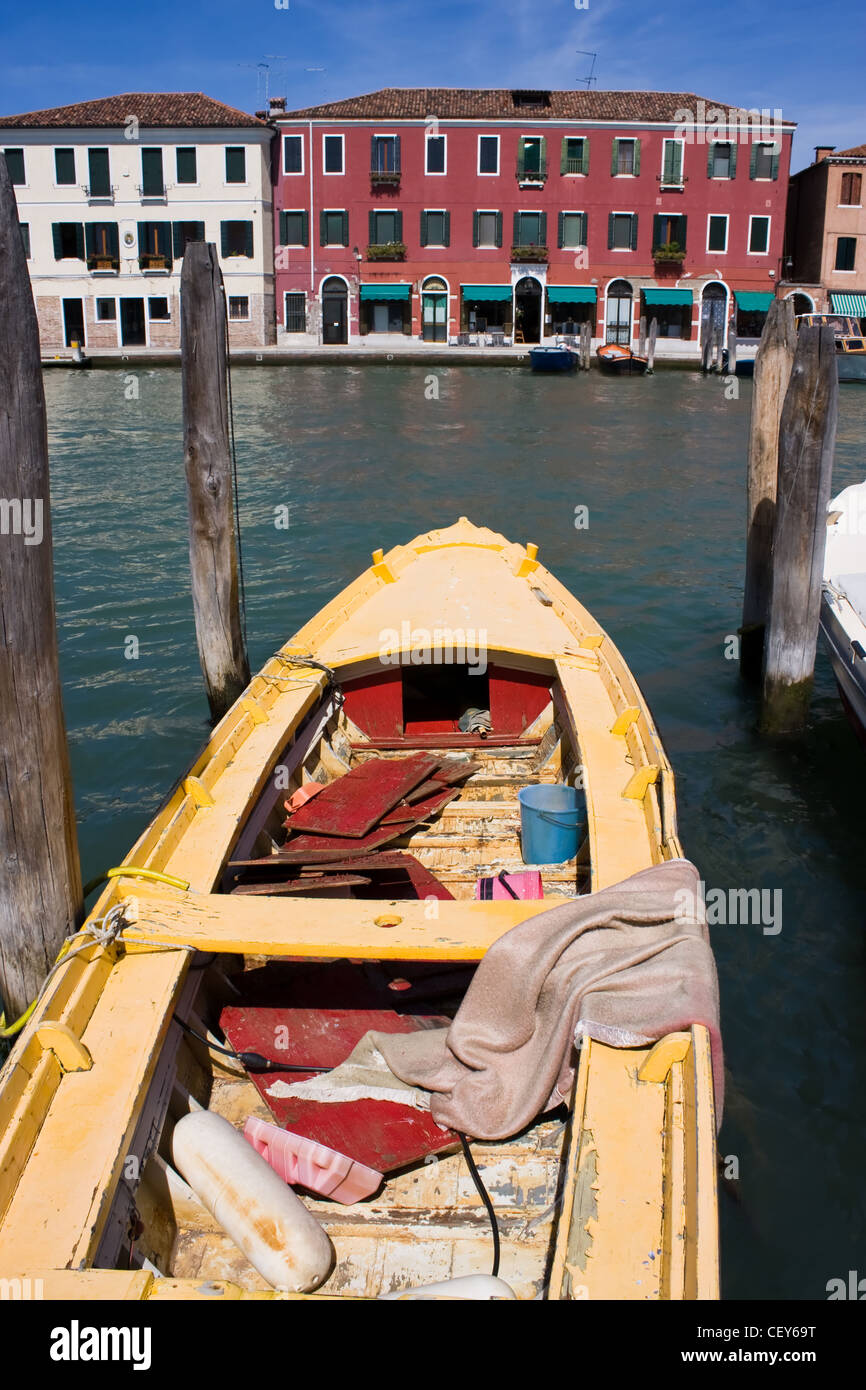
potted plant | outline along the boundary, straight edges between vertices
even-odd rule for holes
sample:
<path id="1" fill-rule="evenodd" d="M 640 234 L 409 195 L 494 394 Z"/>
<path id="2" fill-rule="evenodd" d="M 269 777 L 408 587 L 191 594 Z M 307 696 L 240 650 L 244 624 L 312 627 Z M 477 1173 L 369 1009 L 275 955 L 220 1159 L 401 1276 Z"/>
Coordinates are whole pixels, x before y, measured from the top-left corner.
<path id="1" fill-rule="evenodd" d="M 401 242 L 390 242 L 380 244 L 368 245 L 366 252 L 367 260 L 376 261 L 388 260 L 393 261 L 405 260 L 407 251 L 405 243 Z"/>
<path id="2" fill-rule="evenodd" d="M 548 262 L 548 250 L 546 246 L 532 244 L 525 246 L 511 246 L 511 260 L 515 262 Z"/>
<path id="3" fill-rule="evenodd" d="M 677 242 L 670 242 L 662 245 L 658 246 L 653 249 L 653 259 L 658 262 L 682 262 L 684 258 L 684 252 Z"/>

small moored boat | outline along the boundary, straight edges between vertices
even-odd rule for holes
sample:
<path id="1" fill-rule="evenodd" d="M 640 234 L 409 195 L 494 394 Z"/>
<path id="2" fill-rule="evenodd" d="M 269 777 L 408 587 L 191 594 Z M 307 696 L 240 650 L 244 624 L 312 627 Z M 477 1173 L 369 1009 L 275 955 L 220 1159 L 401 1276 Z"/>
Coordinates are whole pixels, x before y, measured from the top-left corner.
<path id="1" fill-rule="evenodd" d="M 626 345 L 609 343 L 601 346 L 597 350 L 597 356 L 600 367 L 606 372 L 623 375 L 630 374 L 642 374 L 646 372 L 648 365 L 648 358 L 639 355 Z"/>
<path id="2" fill-rule="evenodd" d="M 531 366 L 534 371 L 555 372 L 570 371 L 575 369 L 578 364 L 578 354 L 566 344 L 534 346 L 530 351 L 530 358 Z"/>
<path id="3" fill-rule="evenodd" d="M 393 1094 L 346 1099 L 297 1095 L 322 1072 L 325 1089 L 368 1031 L 419 1038 L 452 1019 L 487 954 L 551 907 L 573 911 L 637 874 L 687 870 L 677 832 L 673 776 L 650 712 L 620 652 L 583 606 L 539 562 L 536 551 L 463 519 L 382 554 L 264 665 L 107 884 L 22 1030 L 0 1076 L 0 1277 L 38 1280 L 46 1299 L 209 1299 L 274 1297 L 377 1298 L 444 1280 L 489 1275 L 492 1237 L 463 1140 Z M 683 1005 L 685 973 L 667 971 L 674 1022 L 638 1045 L 614 1045 L 582 1032 L 568 1100 L 498 1140 L 471 1141 L 502 1244 L 485 1296 L 531 1299 L 707 1299 L 719 1296 L 714 1065 L 710 1029 Z M 524 867 L 519 827 L 528 792 L 536 815 L 555 823 L 551 860 Z M 283 1237 L 303 1247 L 303 1284 L 283 1283 Z M 581 807 L 582 839 L 574 821 L 538 804 Z M 522 998 L 522 973 L 494 999 Z M 303 1202 L 282 1180 L 303 1185 Z"/>
<path id="4" fill-rule="evenodd" d="M 829 504 L 820 625 L 826 642 L 843 705 L 858 736 L 866 743 L 866 481 L 843 489 Z"/>
<path id="5" fill-rule="evenodd" d="M 797 317 L 797 325 L 826 325 L 833 328 L 836 342 L 838 377 L 840 383 L 857 382 L 866 382 L 866 337 L 857 319 L 839 314 L 808 314 Z"/>

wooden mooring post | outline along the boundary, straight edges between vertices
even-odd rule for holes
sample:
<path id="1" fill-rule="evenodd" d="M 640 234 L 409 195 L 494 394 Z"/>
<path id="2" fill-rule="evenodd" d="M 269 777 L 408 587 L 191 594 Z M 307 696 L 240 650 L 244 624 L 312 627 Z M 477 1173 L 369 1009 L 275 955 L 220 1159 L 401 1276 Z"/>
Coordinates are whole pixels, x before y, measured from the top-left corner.
<path id="1" fill-rule="evenodd" d="M 728 359 L 727 360 L 727 373 L 731 375 L 736 375 L 737 341 L 737 334 L 733 320 L 729 326 L 727 340 Z"/>
<path id="2" fill-rule="evenodd" d="M 33 1001 L 66 936 L 75 931 L 83 916 L 82 889 L 60 678 L 56 629 L 46 416 L 37 321 L 14 194 L 4 158 L 0 156 L 0 405 L 0 629 L 0 775 L 0 993 L 8 1027 Z"/>
<path id="3" fill-rule="evenodd" d="M 763 667 L 764 637 L 769 605 L 771 574 L 770 566 L 777 487 L 779 432 L 781 415 L 797 345 L 792 301 L 775 298 L 770 305 L 755 360 L 747 477 L 747 525 L 746 568 L 740 646 L 740 670 L 745 679 L 760 681 Z"/>
<path id="4" fill-rule="evenodd" d="M 581 325 L 580 338 L 580 367 L 584 370 L 589 370 L 591 362 L 591 351 L 592 327 L 589 320 L 584 320 Z"/>
<path id="5" fill-rule="evenodd" d="M 189 514 L 190 569 L 198 651 L 212 717 L 215 722 L 228 710 L 249 682 L 250 673 L 240 617 L 238 563 L 233 511 L 233 475 L 230 449 L 225 294 L 214 244 L 192 241 L 185 251 L 181 277 L 181 345 L 185 465 Z"/>
<path id="6" fill-rule="evenodd" d="M 647 346 L 647 372 L 652 374 L 654 361 L 654 357 L 658 328 L 658 322 L 656 317 L 653 317 L 650 323 Z"/>
<path id="7" fill-rule="evenodd" d="M 838 404 L 838 374 L 833 327 L 811 326 L 801 328 L 781 418 L 779 437 L 779 461 L 772 548 L 772 577 L 767 626 L 761 728 L 768 733 L 797 733 L 805 724 L 811 691 L 818 632 L 826 538 L 827 506 L 830 499 Z"/>
<path id="8" fill-rule="evenodd" d="M 646 340 L 647 330 L 646 315 L 641 315 L 639 321 L 638 348 L 638 355 L 642 357 L 646 355 Z"/>

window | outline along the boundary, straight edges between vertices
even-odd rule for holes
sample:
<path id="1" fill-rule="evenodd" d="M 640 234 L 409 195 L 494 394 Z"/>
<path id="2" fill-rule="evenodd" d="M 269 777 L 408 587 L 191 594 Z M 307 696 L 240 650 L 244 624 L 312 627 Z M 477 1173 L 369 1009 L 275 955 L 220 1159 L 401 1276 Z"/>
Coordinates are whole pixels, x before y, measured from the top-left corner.
<path id="1" fill-rule="evenodd" d="M 308 224 L 308 213 L 304 210 L 286 210 L 279 213 L 280 222 L 279 239 L 281 245 L 288 246 L 306 247 L 309 243 Z"/>
<path id="2" fill-rule="evenodd" d="M 27 259 L 31 259 L 31 254 L 30 231 L 29 224 L 21 222 L 20 226 L 25 255 Z"/>
<path id="3" fill-rule="evenodd" d="M 480 211 L 474 213 L 473 222 L 473 245 L 478 248 L 487 249 L 498 248 L 502 246 L 502 212 L 490 211 Z"/>
<path id="4" fill-rule="evenodd" d="M 559 231 L 558 246 L 572 249 L 587 246 L 588 223 L 587 214 L 583 212 L 560 212 L 559 217 Z"/>
<path id="5" fill-rule="evenodd" d="M 488 175 L 499 175 L 499 136 L 482 135 L 478 137 L 478 173 Z"/>
<path id="6" fill-rule="evenodd" d="M 107 148 L 90 148 L 88 152 L 88 170 L 89 178 L 88 193 L 90 197 L 111 197 L 111 190 L 109 159 L 109 152 Z"/>
<path id="7" fill-rule="evenodd" d="M 684 253 L 686 249 L 687 216 L 682 214 L 655 214 L 653 221 L 653 241 L 652 245 L 653 253 L 661 249 L 669 253 L 672 259 L 674 252 Z"/>
<path id="8" fill-rule="evenodd" d="M 766 142 L 757 142 L 752 145 L 750 172 L 750 178 L 755 179 L 775 180 L 778 176 L 779 157 L 777 144 Z"/>
<path id="9" fill-rule="evenodd" d="M 402 213 L 396 210 L 371 210 L 369 220 L 369 241 L 371 245 L 385 245 L 402 241 Z"/>
<path id="10" fill-rule="evenodd" d="M 225 183 L 230 184 L 244 184 L 246 180 L 246 168 L 245 147 L 226 147 L 225 154 Z"/>
<path id="11" fill-rule="evenodd" d="M 23 148 L 8 148 L 4 150 L 11 184 L 16 185 L 24 185 L 26 181 L 25 174 L 24 152 Z"/>
<path id="12" fill-rule="evenodd" d="M 426 135 L 426 154 L 425 173 L 430 174 L 446 174 L 446 137 L 442 135 Z"/>
<path id="13" fill-rule="evenodd" d="M 148 297 L 148 316 L 151 321 L 170 321 L 170 316 L 169 303 L 167 297 Z"/>
<path id="14" fill-rule="evenodd" d="M 85 228 L 85 246 L 88 269 L 92 271 L 110 271 L 117 272 L 119 268 L 119 231 L 116 223 L 86 223 Z"/>
<path id="15" fill-rule="evenodd" d="M 513 234 L 513 245 L 522 247 L 546 245 L 546 212 L 518 212 L 514 213 Z"/>
<path id="16" fill-rule="evenodd" d="M 856 247 L 856 237 L 846 236 L 841 236 L 837 238 L 834 268 L 837 271 L 853 271 L 855 267 Z"/>
<path id="17" fill-rule="evenodd" d="M 68 186 L 76 184 L 75 152 L 73 148 L 57 148 L 54 153 L 55 161 L 55 181 L 58 186 Z"/>
<path id="18" fill-rule="evenodd" d="M 205 241 L 205 222 L 191 221 L 180 221 L 172 223 L 173 247 L 173 252 L 175 260 L 182 260 L 187 246 L 190 242 Z"/>
<path id="19" fill-rule="evenodd" d="M 751 216 L 750 220 L 749 233 L 749 244 L 748 249 L 750 254 L 767 254 L 769 243 L 769 234 L 770 218 L 766 216 Z"/>
<path id="20" fill-rule="evenodd" d="M 661 181 L 663 187 L 683 187 L 683 139 L 664 139 Z"/>
<path id="21" fill-rule="evenodd" d="M 99 322 L 105 322 L 116 321 L 117 314 L 116 307 L 116 300 L 112 298 L 97 298 L 95 302 L 95 308 L 96 320 Z"/>
<path id="22" fill-rule="evenodd" d="M 229 296 L 228 304 L 229 308 L 229 319 L 233 321 L 240 321 L 249 320 L 250 316 L 249 309 L 249 298 L 246 296 Z"/>
<path id="23" fill-rule="evenodd" d="M 143 197 L 163 197 L 165 191 L 164 186 L 162 152 L 162 148 L 142 148 L 141 154 L 142 170 L 142 183 L 141 192 Z"/>
<path id="24" fill-rule="evenodd" d="M 348 212 L 343 210 L 322 210 L 320 214 L 320 246 L 348 246 L 349 226 Z"/>
<path id="25" fill-rule="evenodd" d="M 172 270 L 172 222 L 142 222 L 138 224 L 139 259 L 142 270 Z"/>
<path id="26" fill-rule="evenodd" d="M 723 214 L 709 215 L 708 222 L 707 249 L 710 252 L 723 253 L 727 252 L 728 226 L 728 216 Z"/>
<path id="27" fill-rule="evenodd" d="M 562 142 L 561 161 L 561 171 L 563 175 L 577 174 L 584 175 L 588 173 L 589 163 L 589 140 L 583 137 L 564 137 Z"/>
<path id="28" fill-rule="evenodd" d="M 638 176 L 640 171 L 640 139 L 614 139 L 612 143 L 612 150 L 611 173 L 615 176 Z"/>
<path id="29" fill-rule="evenodd" d="M 546 139 L 542 137 L 521 137 L 519 142 L 517 175 L 519 180 L 534 182 L 542 182 L 546 177 Z"/>
<path id="30" fill-rule="evenodd" d="M 734 179 L 736 171 L 736 165 L 737 147 L 735 143 L 714 141 L 710 143 L 708 154 L 708 178 Z"/>
<path id="31" fill-rule="evenodd" d="M 254 257 L 253 225 L 252 221 L 222 221 L 221 225 L 221 253 L 223 257 Z"/>
<path id="32" fill-rule="evenodd" d="M 197 184 L 197 153 L 195 147 L 178 147 L 176 153 L 176 176 L 178 184 Z"/>
<path id="33" fill-rule="evenodd" d="M 841 181 L 840 205 L 847 206 L 861 206 L 861 190 L 862 178 L 861 173 L 847 172 L 842 174 Z"/>
<path id="34" fill-rule="evenodd" d="M 303 158 L 303 136 L 293 134 L 283 136 L 283 171 L 287 174 L 300 174 L 304 173 Z"/>
<path id="35" fill-rule="evenodd" d="M 371 173 L 382 174 L 399 175 L 401 166 L 400 149 L 400 136 L 373 136 L 371 147 Z"/>
<path id="36" fill-rule="evenodd" d="M 420 246 L 447 247 L 450 243 L 450 215 L 448 211 L 442 210 L 425 210 L 421 212 L 420 223 Z"/>
<path id="37" fill-rule="evenodd" d="M 59 223 L 52 226 L 55 259 L 84 259 L 84 232 L 83 225 L 79 223 Z"/>
<path id="38" fill-rule="evenodd" d="M 637 215 L 632 213 L 609 213 L 608 249 L 619 250 L 637 250 Z"/>
<path id="39" fill-rule="evenodd" d="M 305 295 L 302 293 L 290 292 L 285 294 L 285 332 L 290 333 L 306 333 Z"/>
<path id="40" fill-rule="evenodd" d="M 323 169 L 325 174 L 344 174 L 344 137 L 338 133 L 334 135 L 324 135 L 323 140 Z"/>

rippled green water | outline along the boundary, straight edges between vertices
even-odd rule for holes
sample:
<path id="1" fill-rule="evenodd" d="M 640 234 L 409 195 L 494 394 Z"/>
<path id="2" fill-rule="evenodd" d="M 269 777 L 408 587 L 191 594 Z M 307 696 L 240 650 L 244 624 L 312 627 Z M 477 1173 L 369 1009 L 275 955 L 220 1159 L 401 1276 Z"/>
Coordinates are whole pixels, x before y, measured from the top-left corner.
<path id="1" fill-rule="evenodd" d="M 773 747 L 754 733 L 756 705 L 723 652 L 740 618 L 744 541 L 744 465 L 751 383 L 742 381 L 739 401 L 726 401 L 722 382 L 679 371 L 620 382 L 599 375 L 534 377 L 523 368 L 310 367 L 234 369 L 234 388 L 251 662 L 254 667 L 369 561 L 369 553 L 465 515 L 517 539 L 537 541 L 546 564 L 586 603 L 620 646 L 653 708 L 677 775 L 681 840 L 710 887 L 782 889 L 783 931 L 773 937 L 747 925 L 715 928 L 729 1076 L 721 1152 L 739 1160 L 739 1179 L 722 1198 L 724 1291 L 728 1297 L 824 1298 L 827 1280 L 864 1266 L 866 1208 L 863 1183 L 866 990 L 863 756 L 844 719 L 826 659 L 820 655 L 810 727 L 802 743 Z M 198 668 L 188 588 L 179 373 L 164 369 L 138 372 L 139 400 L 126 400 L 131 383 L 120 373 L 47 372 L 61 655 L 85 878 L 120 859 L 205 739 L 207 709 Z M 835 487 L 866 475 L 866 388 L 842 388 Z M 290 530 L 274 528 L 274 507 L 290 505 Z M 589 529 L 574 529 L 575 506 L 589 507 Z M 139 637 L 140 659 L 124 659 L 126 636 Z M 428 399 L 430 375 L 438 379 L 439 400 Z"/>

